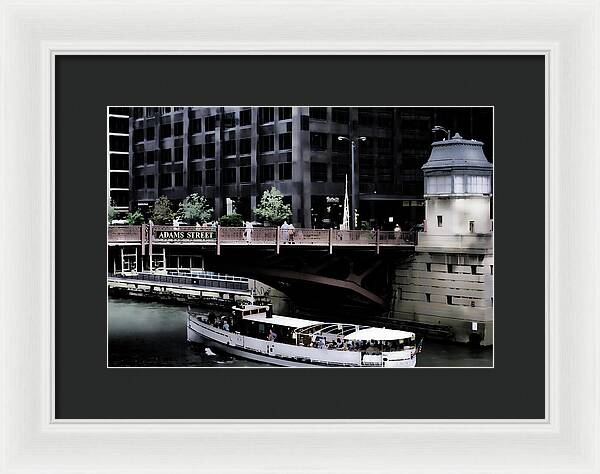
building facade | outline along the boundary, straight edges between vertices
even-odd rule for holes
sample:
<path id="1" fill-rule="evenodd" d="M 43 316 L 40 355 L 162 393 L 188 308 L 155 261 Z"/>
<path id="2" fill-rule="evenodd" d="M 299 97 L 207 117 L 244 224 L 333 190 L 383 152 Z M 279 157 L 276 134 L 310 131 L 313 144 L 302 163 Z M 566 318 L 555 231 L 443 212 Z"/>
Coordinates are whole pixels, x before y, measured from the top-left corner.
<path id="1" fill-rule="evenodd" d="M 355 137 L 364 136 L 367 140 L 359 142 L 354 166 L 358 191 L 358 221 L 361 226 L 392 228 L 396 224 L 408 226 L 424 220 L 424 195 L 422 166 L 427 160 L 433 138 L 431 127 L 440 124 L 469 138 L 478 137 L 484 141 L 486 155 L 492 158 L 493 108 L 339 107 L 135 107 L 129 109 L 129 148 L 128 187 L 130 208 L 149 209 L 159 196 L 164 195 L 177 202 L 193 192 L 205 196 L 214 207 L 216 219 L 227 212 L 227 198 L 233 200 L 236 210 L 250 221 L 263 192 L 275 186 L 291 206 L 293 224 L 302 227 L 321 227 L 338 226 L 341 222 L 346 176 L 351 176 L 351 154 L 349 141 L 338 141 L 338 136 Z M 115 178 L 114 191 L 121 190 L 123 178 Z"/>
<path id="2" fill-rule="evenodd" d="M 129 118 L 131 109 L 127 107 L 108 107 L 107 128 L 107 195 L 108 205 L 112 204 L 119 213 L 127 212 L 130 205 L 130 178 L 129 174 L 130 170 L 130 135 Z"/>

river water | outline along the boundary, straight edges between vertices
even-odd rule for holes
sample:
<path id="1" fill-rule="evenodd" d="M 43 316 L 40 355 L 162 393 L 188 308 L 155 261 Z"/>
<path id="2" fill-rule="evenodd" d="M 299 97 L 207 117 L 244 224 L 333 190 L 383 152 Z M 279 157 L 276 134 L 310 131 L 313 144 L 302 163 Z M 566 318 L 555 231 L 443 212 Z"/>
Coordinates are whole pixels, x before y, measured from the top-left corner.
<path id="1" fill-rule="evenodd" d="M 164 304 L 157 302 L 108 297 L 108 367 L 272 367 L 265 364 L 235 358 L 227 354 L 207 355 L 203 347 L 197 344 L 188 343 L 186 337 L 186 327 L 187 313 L 185 307 Z M 478 349 L 464 345 L 430 340 L 425 340 L 422 353 L 417 357 L 417 367 L 493 367 L 492 348 Z"/>

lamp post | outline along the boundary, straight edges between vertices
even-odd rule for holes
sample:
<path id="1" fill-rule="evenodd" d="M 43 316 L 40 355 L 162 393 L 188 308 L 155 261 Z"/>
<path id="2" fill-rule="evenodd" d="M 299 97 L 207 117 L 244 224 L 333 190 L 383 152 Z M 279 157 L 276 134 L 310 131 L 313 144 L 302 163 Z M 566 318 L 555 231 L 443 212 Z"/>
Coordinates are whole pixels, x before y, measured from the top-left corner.
<path id="1" fill-rule="evenodd" d="M 351 229 L 355 229 L 356 215 L 356 207 L 358 199 L 358 186 L 356 186 L 355 177 L 355 150 L 357 149 L 359 141 L 365 142 L 367 138 L 363 136 L 350 138 L 343 136 L 338 136 L 338 140 L 341 141 L 347 140 L 351 145 L 351 207 L 350 211 L 351 221 Z"/>
<path id="2" fill-rule="evenodd" d="M 450 130 L 438 125 L 436 125 L 432 128 L 432 132 L 442 131 L 447 134 L 447 139 L 450 140 L 451 138 L 451 132 Z"/>

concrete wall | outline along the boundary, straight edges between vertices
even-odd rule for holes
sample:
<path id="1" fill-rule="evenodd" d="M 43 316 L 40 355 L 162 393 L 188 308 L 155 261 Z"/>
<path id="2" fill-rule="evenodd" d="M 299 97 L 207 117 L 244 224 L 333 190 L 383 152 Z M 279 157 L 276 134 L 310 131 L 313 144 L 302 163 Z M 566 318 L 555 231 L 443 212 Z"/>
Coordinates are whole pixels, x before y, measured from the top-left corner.
<path id="1" fill-rule="evenodd" d="M 470 254 L 435 252 L 418 252 L 411 259 L 397 263 L 393 281 L 393 287 L 397 295 L 393 309 L 393 316 L 399 319 L 416 321 L 425 323 L 451 326 L 455 334 L 455 341 L 468 342 L 472 332 L 478 333 L 481 337 L 483 345 L 491 345 L 493 338 L 493 253 Z M 472 322 L 477 322 L 477 331 L 472 331 Z"/>
<path id="2" fill-rule="evenodd" d="M 455 196 L 450 197 L 428 197 L 426 200 L 427 234 L 432 235 L 448 235 L 478 233 L 488 233 L 492 231 L 492 226 L 490 216 L 490 200 L 489 196 L 467 196 L 463 197 Z M 471 233 L 469 222 L 474 221 L 474 228 Z M 438 216 L 442 216 L 442 226 L 438 225 Z"/>

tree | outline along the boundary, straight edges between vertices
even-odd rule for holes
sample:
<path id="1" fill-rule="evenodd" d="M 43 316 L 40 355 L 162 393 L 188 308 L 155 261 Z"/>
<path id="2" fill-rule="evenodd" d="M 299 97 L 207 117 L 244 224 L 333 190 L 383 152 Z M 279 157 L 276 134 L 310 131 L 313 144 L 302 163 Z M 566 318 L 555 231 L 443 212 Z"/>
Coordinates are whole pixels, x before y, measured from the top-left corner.
<path id="1" fill-rule="evenodd" d="M 291 207 L 289 204 L 284 204 L 282 193 L 273 186 L 270 190 L 264 191 L 259 204 L 256 208 L 255 213 L 258 218 L 276 225 L 282 224 L 285 220 L 289 220 L 292 216 Z"/>
<path id="2" fill-rule="evenodd" d="M 243 227 L 244 223 L 243 217 L 237 213 L 233 213 L 228 215 L 222 216 L 219 220 L 219 225 L 226 227 Z"/>
<path id="3" fill-rule="evenodd" d="M 142 213 L 138 210 L 137 210 L 133 212 L 129 212 L 126 217 L 126 219 L 129 225 L 136 225 L 144 223 L 144 217 Z"/>
<path id="4" fill-rule="evenodd" d="M 115 204 L 113 200 L 111 199 L 107 209 L 107 215 L 108 223 L 110 224 L 116 216 L 117 212 L 115 208 Z"/>
<path id="5" fill-rule="evenodd" d="M 171 203 L 169 199 L 165 196 L 160 196 L 155 202 L 151 217 L 154 223 L 164 225 L 172 224 L 174 214 L 171 207 Z"/>
<path id="6" fill-rule="evenodd" d="M 202 224 L 212 219 L 213 209 L 209 207 L 205 197 L 195 193 L 193 193 L 186 197 L 179 207 L 178 216 L 190 224 L 193 225 L 198 222 Z"/>

